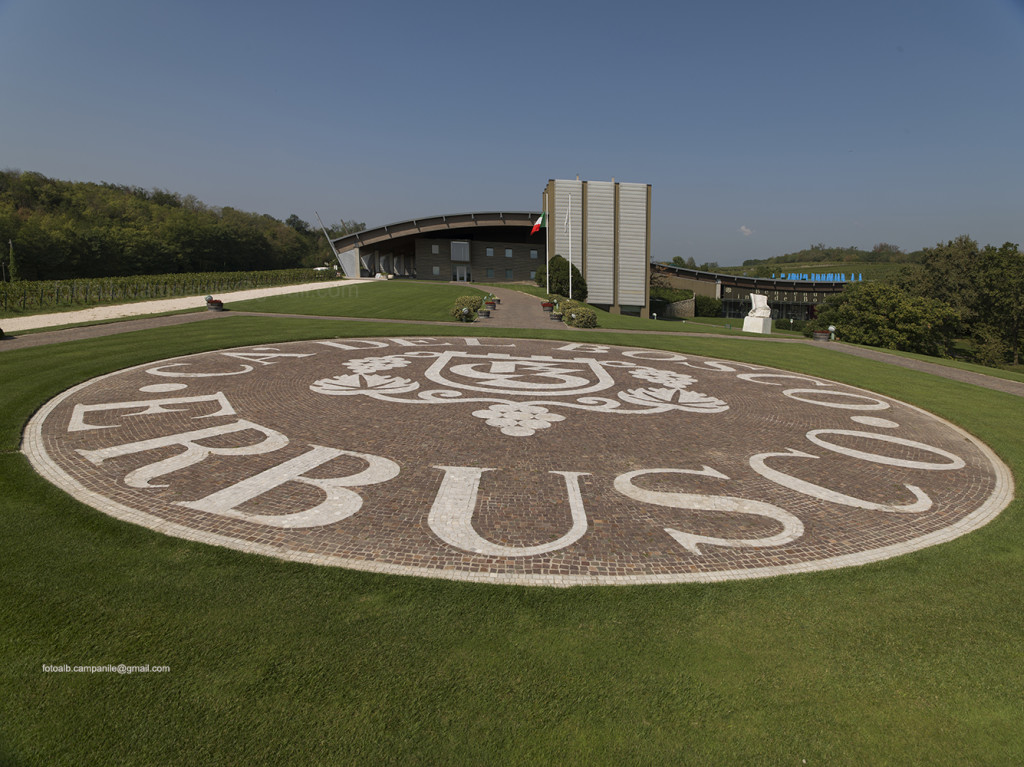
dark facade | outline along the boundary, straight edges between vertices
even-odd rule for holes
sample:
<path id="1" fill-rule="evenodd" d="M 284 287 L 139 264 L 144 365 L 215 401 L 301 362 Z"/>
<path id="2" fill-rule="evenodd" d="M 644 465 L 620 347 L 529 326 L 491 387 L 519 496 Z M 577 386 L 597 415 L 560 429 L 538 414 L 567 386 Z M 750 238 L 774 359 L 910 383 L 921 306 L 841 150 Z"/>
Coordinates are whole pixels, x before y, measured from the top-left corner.
<path id="1" fill-rule="evenodd" d="M 737 318 L 745 317 L 751 308 L 750 293 L 758 293 L 767 296 L 773 319 L 809 320 L 815 317 L 819 306 L 830 296 L 842 291 L 846 287 L 846 282 L 793 281 L 765 278 L 756 278 L 714 273 L 662 264 L 654 264 L 651 269 L 665 276 L 673 287 L 693 290 L 696 295 L 703 295 L 721 299 L 723 306 L 723 316 Z"/>

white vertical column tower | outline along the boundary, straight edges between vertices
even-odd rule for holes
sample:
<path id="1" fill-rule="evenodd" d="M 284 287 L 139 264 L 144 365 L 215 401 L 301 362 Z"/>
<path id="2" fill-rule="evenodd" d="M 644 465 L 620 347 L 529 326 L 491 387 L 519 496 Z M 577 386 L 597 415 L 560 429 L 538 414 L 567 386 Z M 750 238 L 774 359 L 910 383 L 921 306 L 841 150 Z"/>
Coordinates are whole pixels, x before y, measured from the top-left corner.
<path id="1" fill-rule="evenodd" d="M 560 255 L 568 261 L 572 244 L 572 262 L 583 274 L 588 286 L 588 302 L 607 307 L 615 313 L 625 306 L 648 317 L 649 309 L 650 239 L 650 185 L 639 183 L 581 181 L 577 180 L 550 180 L 545 191 L 544 202 L 548 228 L 546 241 L 548 257 Z M 570 232 L 565 230 L 568 211 Z"/>
<path id="2" fill-rule="evenodd" d="M 587 181 L 585 187 L 586 225 L 586 237 L 584 245 L 586 271 L 584 275 L 588 288 L 588 302 L 593 304 L 612 305 L 617 303 L 615 293 L 615 183 Z"/>
<path id="3" fill-rule="evenodd" d="M 555 180 L 553 184 L 553 194 L 549 194 L 548 204 L 552 206 L 548 219 L 549 249 L 549 256 L 560 255 L 568 261 L 570 257 L 570 234 L 565 227 L 567 211 L 569 215 L 569 224 L 573 246 L 573 264 L 583 273 L 582 249 L 583 237 L 583 212 L 582 196 L 583 182 L 578 180 Z M 573 200 L 570 206 L 570 194 Z"/>
<path id="4" fill-rule="evenodd" d="M 647 305 L 649 258 L 648 227 L 648 185 L 637 183 L 620 183 L 619 188 L 618 247 L 618 272 L 617 277 L 619 305 Z"/>

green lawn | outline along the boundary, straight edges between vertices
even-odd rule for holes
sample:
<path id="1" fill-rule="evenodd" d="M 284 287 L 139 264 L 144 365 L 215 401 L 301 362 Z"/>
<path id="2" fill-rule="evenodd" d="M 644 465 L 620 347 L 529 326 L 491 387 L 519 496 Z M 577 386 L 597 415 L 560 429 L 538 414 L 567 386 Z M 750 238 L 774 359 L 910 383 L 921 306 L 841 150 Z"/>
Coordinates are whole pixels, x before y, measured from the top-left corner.
<path id="1" fill-rule="evenodd" d="M 24 422 L 44 401 L 79 381 L 134 364 L 200 350 L 301 339 L 395 334 L 394 324 L 231 316 L 219 320 L 0 354 L 3 406 L 0 410 L 0 765 L 241 764 L 1019 764 L 1024 758 L 1024 503 L 1018 500 L 986 527 L 951 543 L 864 567 L 752 581 L 664 586 L 558 589 L 494 586 L 372 574 L 284 562 L 172 538 L 116 520 L 76 502 L 33 473 L 17 449 Z M 1013 470 L 1018 486 L 1024 476 L 1024 400 L 811 346 L 704 337 L 596 334 L 587 341 L 645 346 L 773 365 L 819 375 L 899 397 L 951 420 L 986 441 Z M 42 674 L 42 664 L 169 664 L 168 675 Z M 460 326 L 409 327 L 402 334 L 579 338 L 573 331 L 518 332 Z"/>
<path id="2" fill-rule="evenodd" d="M 484 291 L 465 285 L 433 284 L 422 282 L 393 280 L 352 285 L 338 284 L 329 288 L 231 303 L 226 307 L 230 310 L 286 314 L 428 321 L 456 321 L 448 312 L 459 295 L 485 295 Z"/>
<path id="3" fill-rule="evenodd" d="M 505 283 L 472 283 L 483 289 L 487 289 L 497 287 L 525 293 L 543 299 L 548 296 L 547 291 L 543 288 L 533 284 Z"/>

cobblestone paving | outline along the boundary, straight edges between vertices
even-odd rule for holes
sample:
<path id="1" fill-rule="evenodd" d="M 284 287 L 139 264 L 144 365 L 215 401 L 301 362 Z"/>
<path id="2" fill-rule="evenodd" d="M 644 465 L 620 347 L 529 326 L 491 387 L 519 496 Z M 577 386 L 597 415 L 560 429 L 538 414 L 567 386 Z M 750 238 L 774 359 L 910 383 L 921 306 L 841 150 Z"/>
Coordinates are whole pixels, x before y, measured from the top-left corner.
<path id="1" fill-rule="evenodd" d="M 204 353 L 129 369 L 81 384 L 42 407 L 27 428 L 23 448 L 39 472 L 83 501 L 111 515 L 177 536 L 289 559 L 382 572 L 533 585 L 655 583 L 742 578 L 847 566 L 883 559 L 955 538 L 986 523 L 1008 504 L 1014 490 L 1009 472 L 989 449 L 952 425 L 905 404 L 836 383 L 757 366 L 623 347 L 516 339 L 396 338 L 306 342 Z"/>

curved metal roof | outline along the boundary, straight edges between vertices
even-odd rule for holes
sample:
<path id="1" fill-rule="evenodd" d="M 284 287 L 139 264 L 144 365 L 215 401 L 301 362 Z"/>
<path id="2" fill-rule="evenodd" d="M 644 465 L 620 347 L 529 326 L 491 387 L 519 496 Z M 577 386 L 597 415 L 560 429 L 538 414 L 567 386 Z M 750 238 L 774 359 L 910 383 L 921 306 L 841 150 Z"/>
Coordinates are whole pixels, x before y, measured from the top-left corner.
<path id="1" fill-rule="evenodd" d="M 756 289 L 769 289 L 799 290 L 821 292 L 841 292 L 848 283 L 840 281 L 785 280 L 780 278 L 752 277 L 703 271 L 684 267 L 679 267 L 672 264 L 652 263 L 652 270 L 673 274 L 700 282 L 713 282 L 738 287 Z"/>
<path id="2" fill-rule="evenodd" d="M 332 241 L 336 249 L 340 252 L 410 235 L 447 230 L 488 227 L 531 227 L 536 219 L 540 216 L 540 212 L 482 212 L 476 213 L 450 214 L 399 222 L 347 235 Z"/>

